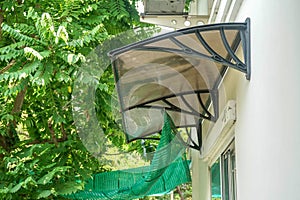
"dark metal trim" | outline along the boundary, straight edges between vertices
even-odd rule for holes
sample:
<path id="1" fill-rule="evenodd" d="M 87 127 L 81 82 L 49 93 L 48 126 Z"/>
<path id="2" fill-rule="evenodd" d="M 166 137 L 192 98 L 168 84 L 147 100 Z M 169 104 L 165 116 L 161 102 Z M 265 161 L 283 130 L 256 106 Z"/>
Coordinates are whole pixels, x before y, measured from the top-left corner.
<path id="1" fill-rule="evenodd" d="M 221 36 L 223 44 L 224 44 L 224 46 L 232 59 L 236 62 L 236 65 L 233 64 L 233 68 L 234 68 L 241 71 L 241 72 L 245 72 L 245 64 L 243 64 L 241 60 L 236 56 L 234 52 L 231 48 L 228 42 L 223 28 L 221 28 L 220 31 Z"/>
<path id="2" fill-rule="evenodd" d="M 211 57 L 210 57 L 213 61 L 224 64 L 229 65 L 233 67 L 235 67 L 235 65 L 227 60 L 225 59 L 210 47 L 207 42 L 206 42 L 202 36 L 199 31 L 196 31 L 195 33 L 197 37 L 197 38 L 208 52 L 211 54 Z"/>
<path id="3" fill-rule="evenodd" d="M 218 115 L 216 111 L 214 117 L 205 107 L 201 98 L 200 94 L 209 94 L 215 97 L 215 95 L 216 91 L 208 90 L 198 90 L 196 91 L 191 91 L 168 95 L 160 98 L 158 98 L 138 104 L 129 107 L 125 109 L 121 107 L 121 112 L 123 113 L 130 110 L 137 108 L 144 108 L 161 109 L 165 109 L 170 111 L 179 112 L 192 115 L 197 117 L 199 118 L 203 118 L 208 120 L 215 121 L 218 117 Z M 202 108 L 203 108 L 204 113 L 197 112 L 194 108 L 191 107 L 184 97 L 184 96 L 188 95 L 192 95 L 193 94 L 197 95 L 198 100 L 200 105 L 203 104 Z M 185 110 L 176 106 L 167 100 L 176 97 L 180 97 L 183 101 L 185 104 L 190 110 Z M 151 103 L 158 102 L 158 101 L 162 101 L 170 107 L 163 106 L 151 105 Z"/>
<path id="4" fill-rule="evenodd" d="M 188 137 L 188 141 L 192 143 L 193 144 L 189 144 L 189 143 L 184 141 L 180 133 L 177 133 L 176 136 L 183 144 L 185 144 L 191 148 L 195 149 L 196 150 L 200 150 L 200 146 L 194 141 L 193 140 L 191 137 L 191 132 L 186 132 Z"/>
<path id="5" fill-rule="evenodd" d="M 250 33 L 251 35 L 250 28 L 250 18 L 247 18 L 245 24 L 246 22 L 246 30 L 243 32 L 241 32 L 243 45 L 243 50 L 245 59 L 246 69 L 247 67 L 246 79 L 249 80 L 250 80 L 251 76 L 251 40 Z"/>
<path id="6" fill-rule="evenodd" d="M 108 56 L 112 58 L 110 59 L 115 59 L 118 55 L 130 50 L 149 44 L 160 40 L 184 34 L 194 33 L 196 31 L 194 30 L 203 31 L 207 31 L 220 30 L 218 29 L 223 28 L 226 30 L 236 30 L 245 31 L 247 24 L 248 20 L 247 19 L 245 23 L 228 23 L 210 24 L 192 27 L 184 29 L 177 30 L 173 32 L 159 35 L 139 42 L 135 43 L 113 50 L 108 53 Z"/>
<path id="7" fill-rule="evenodd" d="M 186 55 L 203 58 L 211 61 L 214 62 L 220 63 L 220 64 L 229 66 L 233 68 L 238 69 L 238 67 L 237 65 L 230 62 L 225 59 L 218 54 L 216 53 L 215 55 L 211 56 L 206 55 L 196 51 L 186 46 L 179 42 L 179 41 L 175 43 L 174 40 L 172 40 L 175 44 L 181 47 L 185 47 L 181 50 L 169 48 L 159 47 L 139 47 L 134 50 L 147 51 L 152 51 L 165 52 L 169 52 L 179 54 Z"/>
<path id="8" fill-rule="evenodd" d="M 203 143 L 202 138 L 202 124 L 200 123 L 202 123 L 200 119 L 197 127 L 197 133 L 198 145 L 198 149 L 196 149 L 200 151 L 201 154 L 202 141 Z"/>
<path id="9" fill-rule="evenodd" d="M 148 16 L 152 17 L 153 16 L 176 16 L 183 17 L 188 15 L 188 12 L 176 12 L 172 13 L 156 12 L 144 12 L 146 13 L 142 13 L 139 15 L 143 18 L 144 18 Z"/>
<path id="10" fill-rule="evenodd" d="M 186 132 L 189 140 L 192 144 L 187 144 L 182 138 L 180 134 L 181 133 L 176 134 L 177 137 L 184 143 L 191 148 L 192 148 L 199 151 L 201 150 L 201 146 L 200 146 L 194 141 L 193 140 L 191 136 L 191 132 Z M 197 128 L 201 126 L 200 124 L 200 126 L 197 124 L 188 124 L 190 125 L 182 126 L 177 126 L 174 128 L 190 128 L 192 127 L 197 129 L 197 135 L 197 136 L 201 136 L 200 138 L 202 138 L 202 132 L 202 128 L 200 129 Z M 152 132 L 147 135 L 143 137 L 138 137 L 131 140 L 127 140 L 130 142 L 141 139 L 159 140 L 159 138 L 152 137 L 148 137 L 146 136 L 151 135 L 156 133 L 158 132 Z M 201 140 L 200 144 L 202 143 L 202 139 Z M 199 132 L 200 130 L 201 132 Z"/>
<path id="11" fill-rule="evenodd" d="M 184 96 L 180 96 L 181 99 L 184 103 L 191 111 L 193 113 L 197 116 L 198 115 L 199 115 L 198 111 L 195 110 L 185 98 Z M 203 118 L 206 117 L 206 119 L 209 119 L 209 117 L 203 116 Z M 210 114 L 209 112 L 208 116 Z"/>
<path id="12" fill-rule="evenodd" d="M 206 107 L 208 106 L 205 106 L 201 97 L 200 93 L 197 93 L 198 103 L 199 101 L 200 105 L 205 112 L 206 113 L 208 114 L 210 118 L 213 118 L 213 115 L 209 112 L 207 108 Z"/>
<path id="13" fill-rule="evenodd" d="M 207 89 L 203 89 L 205 90 L 188 91 L 174 94 L 167 95 L 163 97 L 157 98 L 150 101 L 145 102 L 141 104 L 136 104 L 138 105 L 131 106 L 125 109 L 120 110 L 123 111 L 125 111 L 130 110 L 134 108 L 137 108 L 139 105 L 148 104 L 158 101 L 165 99 L 172 98 L 177 96 L 188 95 L 198 93 L 208 93 L 211 91 Z"/>

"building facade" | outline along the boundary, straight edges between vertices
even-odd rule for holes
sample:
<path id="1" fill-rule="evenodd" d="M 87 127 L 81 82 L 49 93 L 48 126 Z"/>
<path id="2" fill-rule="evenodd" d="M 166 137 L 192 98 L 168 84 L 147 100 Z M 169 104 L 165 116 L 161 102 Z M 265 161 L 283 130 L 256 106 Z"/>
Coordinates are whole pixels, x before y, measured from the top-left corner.
<path id="1" fill-rule="evenodd" d="M 271 200 L 300 199 L 300 193 L 298 192 L 300 175 L 300 104 L 300 69 L 298 59 L 300 54 L 297 48 L 300 44 L 298 36 L 300 22 L 297 18 L 300 2 L 295 0 L 280 1 L 263 0 L 215 0 L 207 3 L 208 7 L 208 23 L 223 22 L 244 22 L 248 16 L 251 20 L 251 79 L 247 80 L 242 73 L 229 68 L 220 87 L 220 116 L 217 122 L 210 126 L 204 134 L 201 154 L 197 151 L 192 151 L 192 173 L 193 199 L 198 200 Z"/>

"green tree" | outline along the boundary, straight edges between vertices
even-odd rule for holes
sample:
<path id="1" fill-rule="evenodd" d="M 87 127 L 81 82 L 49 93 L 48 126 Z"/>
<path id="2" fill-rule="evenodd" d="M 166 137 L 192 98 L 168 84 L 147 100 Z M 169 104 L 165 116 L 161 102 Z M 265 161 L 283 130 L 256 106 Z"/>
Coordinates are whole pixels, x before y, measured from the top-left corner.
<path id="1" fill-rule="evenodd" d="M 93 173 L 109 170 L 106 160 L 92 156 L 83 145 L 77 133 L 73 118 L 71 102 L 74 82 L 89 53 L 99 44 L 117 34 L 132 28 L 140 24 L 138 14 L 134 7 L 135 1 L 123 0 L 18 0 L 1 0 L 0 5 L 0 112 L 0 199 L 34 199 L 45 198 L 52 199 L 57 196 L 72 192 L 83 188 L 85 180 Z M 96 103 L 97 115 L 105 134 L 117 134 L 113 142 L 122 145 L 123 140 L 119 125 L 113 118 L 112 111 L 108 109 L 108 101 L 114 87 L 112 83 L 113 77 L 109 68 L 102 78 L 96 92 Z"/>

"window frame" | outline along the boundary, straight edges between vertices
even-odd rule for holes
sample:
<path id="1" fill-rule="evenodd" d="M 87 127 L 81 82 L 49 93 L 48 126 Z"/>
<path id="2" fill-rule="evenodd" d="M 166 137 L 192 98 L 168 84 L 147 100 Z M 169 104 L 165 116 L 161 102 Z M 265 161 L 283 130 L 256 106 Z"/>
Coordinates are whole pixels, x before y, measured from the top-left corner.
<path id="1" fill-rule="evenodd" d="M 220 179 L 221 195 L 221 199 L 219 200 L 237 200 L 237 190 L 236 161 L 236 157 L 235 140 L 233 139 L 230 143 L 220 155 L 214 160 L 209 167 L 210 175 L 210 199 L 213 200 L 212 193 L 212 181 L 213 177 L 212 172 L 212 167 L 215 163 L 220 162 L 219 167 L 220 165 Z"/>

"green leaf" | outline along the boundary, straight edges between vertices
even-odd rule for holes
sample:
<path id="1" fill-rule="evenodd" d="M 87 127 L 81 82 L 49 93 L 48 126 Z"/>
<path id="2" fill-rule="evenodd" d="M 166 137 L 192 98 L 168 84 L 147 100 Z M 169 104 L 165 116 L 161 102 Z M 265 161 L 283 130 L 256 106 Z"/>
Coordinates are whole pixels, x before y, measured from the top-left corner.
<path id="1" fill-rule="evenodd" d="M 7 33 L 14 38 L 18 40 L 23 41 L 29 44 L 33 44 L 37 43 L 37 41 L 30 37 L 26 35 L 22 34 L 10 26 L 4 23 L 2 23 L 2 31 Z"/>
<path id="2" fill-rule="evenodd" d="M 65 27 L 63 26 L 59 26 L 56 36 L 55 41 L 55 42 L 57 45 L 60 37 L 67 45 L 69 37 Z"/>
<path id="3" fill-rule="evenodd" d="M 70 78 L 67 73 L 63 71 L 60 71 L 56 73 L 55 77 L 58 81 L 62 82 L 62 81 L 66 82 L 70 81 Z"/>
<path id="4" fill-rule="evenodd" d="M 65 119 L 57 113 L 54 113 L 53 115 L 53 119 L 55 123 L 62 123 L 60 122 L 66 123 Z"/>
<path id="5" fill-rule="evenodd" d="M 51 163 L 51 164 L 44 166 L 43 165 L 41 169 L 43 170 L 51 168 L 55 166 L 57 164 L 55 163 Z"/>
<path id="6" fill-rule="evenodd" d="M 46 58 L 50 56 L 51 52 L 52 51 L 46 50 L 41 52 L 40 51 L 40 55 L 44 58 Z"/>
<path id="7" fill-rule="evenodd" d="M 6 194 L 10 192 L 9 188 L 5 187 L 6 188 L 1 189 L 3 188 L 0 188 L 0 194 Z"/>
<path id="8" fill-rule="evenodd" d="M 63 195 L 70 194 L 75 192 L 79 190 L 81 190 L 85 187 L 84 186 L 82 183 L 78 183 L 74 181 L 71 181 L 64 183 L 57 186 L 55 189 L 56 190 L 58 194 Z"/>
<path id="9" fill-rule="evenodd" d="M 36 185 L 36 181 L 30 176 L 28 177 L 27 177 L 22 186 L 22 187 L 27 189 L 29 184 L 37 186 Z"/>
<path id="10" fill-rule="evenodd" d="M 39 194 L 37 197 L 37 199 L 45 198 L 51 195 L 52 193 L 52 191 L 50 190 L 45 190 L 40 193 Z"/>
<path id="11" fill-rule="evenodd" d="M 18 191 L 22 186 L 23 182 L 20 182 L 20 183 L 16 185 L 12 188 L 10 190 L 11 193 L 14 193 Z"/>
<path id="12" fill-rule="evenodd" d="M 18 80 L 25 78 L 30 74 L 34 72 L 41 66 L 41 62 L 38 60 L 36 60 L 32 62 L 27 64 L 23 67 L 24 68 L 15 72 L 0 74 L 0 80 L 15 80 L 20 79 Z"/>
<path id="13" fill-rule="evenodd" d="M 38 184 L 40 184 L 44 185 L 49 183 L 57 172 L 63 172 L 67 170 L 67 169 L 71 167 L 65 166 L 63 167 L 58 167 L 54 168 L 51 172 L 49 172 L 37 181 Z"/>
<path id="14" fill-rule="evenodd" d="M 1 120 L 12 121 L 14 119 L 13 115 L 7 114 L 6 114 L 2 116 L 1 119 Z"/>
<path id="15" fill-rule="evenodd" d="M 25 47 L 24 50 L 25 54 L 29 54 L 37 58 L 38 60 L 42 60 L 43 58 L 43 56 L 38 52 L 32 48 L 28 47 Z"/>
<path id="16" fill-rule="evenodd" d="M 98 88 L 102 91 L 108 92 L 109 88 L 107 84 L 103 83 L 99 83 Z"/>
<path id="17" fill-rule="evenodd" d="M 67 58 L 67 62 L 70 64 L 77 62 L 74 60 L 76 60 L 75 57 L 77 55 L 73 54 L 68 54 Z"/>

